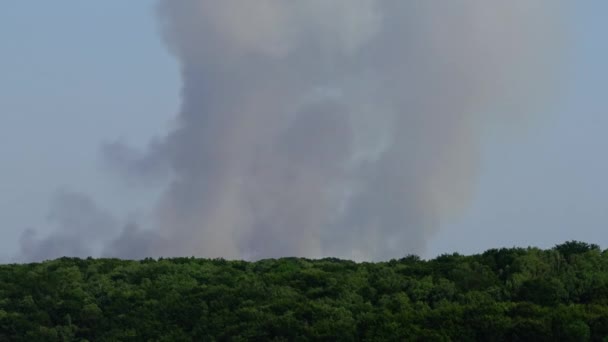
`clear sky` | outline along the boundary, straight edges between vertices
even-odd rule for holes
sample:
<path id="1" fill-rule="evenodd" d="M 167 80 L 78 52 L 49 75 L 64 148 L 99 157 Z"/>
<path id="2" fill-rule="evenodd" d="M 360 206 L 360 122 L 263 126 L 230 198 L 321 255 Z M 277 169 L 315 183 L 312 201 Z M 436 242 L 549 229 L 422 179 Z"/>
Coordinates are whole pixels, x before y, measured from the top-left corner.
<path id="1" fill-rule="evenodd" d="M 564 240 L 574 239 L 593 242 L 608 248 L 608 159 L 605 152 L 608 147 L 608 109 L 606 83 L 608 79 L 608 45 L 603 37 L 608 31 L 608 24 L 603 15 L 608 9 L 608 3 L 601 1 L 580 1 L 572 4 L 568 17 L 570 26 L 568 39 L 572 45 L 561 78 L 561 95 L 526 133 L 514 139 L 499 139 L 489 138 L 484 146 L 483 160 L 476 198 L 468 213 L 455 222 L 448 223 L 434 241 L 432 250 L 435 254 L 450 250 L 469 252 L 481 251 L 490 246 L 528 246 L 550 247 Z"/>
<path id="2" fill-rule="evenodd" d="M 61 188 L 92 194 L 101 206 L 121 216 L 142 210 L 155 200 L 158 189 L 139 188 L 129 192 L 120 191 L 125 185 L 115 179 L 99 157 L 100 144 L 118 139 L 137 147 L 144 147 L 150 139 L 166 132 L 179 106 L 180 77 L 176 60 L 169 54 L 159 35 L 154 1 L 91 1 L 64 0 L 60 1 L 5 1 L 0 4 L 0 259 L 7 259 L 17 253 L 20 233 L 29 227 L 44 232 L 50 225 L 47 219 L 50 199 Z M 606 83 L 608 79 L 607 1 L 575 1 L 568 15 L 569 54 L 560 73 L 560 94 L 524 132 L 511 133 L 499 127 L 489 127 L 483 138 L 481 162 L 473 203 L 461 217 L 445 222 L 431 241 L 427 257 L 447 252 L 478 252 L 492 247 L 534 245 L 546 248 L 570 238 L 608 246 L 608 157 L 608 112 Z"/>
<path id="3" fill-rule="evenodd" d="M 0 255 L 13 255 L 17 249 L 19 236 L 26 227 L 46 230 L 49 201 L 59 188 L 93 194 L 102 207 L 123 213 L 138 209 L 150 194 L 143 191 L 129 192 L 134 198 L 125 198 L 125 193 L 117 193 L 123 185 L 114 181 L 100 160 L 99 151 L 102 143 L 120 139 L 136 146 L 143 146 L 153 136 L 164 132 L 178 108 L 180 83 L 176 61 L 170 55 L 159 37 L 154 2 L 145 0 L 84 2 L 67 0 L 54 2 L 7 1 L 0 4 L 0 181 L 0 220 L 1 224 Z"/>

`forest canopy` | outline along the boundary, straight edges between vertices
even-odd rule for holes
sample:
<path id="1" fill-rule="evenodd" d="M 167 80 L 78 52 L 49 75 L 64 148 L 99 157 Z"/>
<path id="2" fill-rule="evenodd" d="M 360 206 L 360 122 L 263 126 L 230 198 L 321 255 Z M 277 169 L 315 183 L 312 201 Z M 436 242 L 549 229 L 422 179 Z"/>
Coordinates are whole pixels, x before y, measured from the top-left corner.
<path id="1" fill-rule="evenodd" d="M 62 258 L 39 263 L 0 265 L 0 341 L 237 341 L 254 340 L 297 341 L 317 340 L 326 341 L 531 341 L 608 341 L 608 250 L 602 251 L 599 246 L 571 240 L 547 250 L 532 247 L 491 249 L 477 255 L 445 254 L 431 260 L 423 260 L 413 255 L 384 262 L 355 262 L 331 258 L 315 260 L 300 258 L 267 259 L 254 262 L 188 258 L 130 260 Z"/>

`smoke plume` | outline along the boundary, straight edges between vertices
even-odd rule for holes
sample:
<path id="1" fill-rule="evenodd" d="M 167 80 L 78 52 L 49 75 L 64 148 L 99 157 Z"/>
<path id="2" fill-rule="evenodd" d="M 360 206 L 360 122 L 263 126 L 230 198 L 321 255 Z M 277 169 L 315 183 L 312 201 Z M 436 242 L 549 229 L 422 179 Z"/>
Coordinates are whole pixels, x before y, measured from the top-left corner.
<path id="1" fill-rule="evenodd" d="M 144 178 L 158 173 L 171 176 L 154 212 L 155 226 L 141 229 L 131 225 L 105 251 L 119 256 L 182 255 L 252 259 L 293 255 L 309 257 L 332 256 L 360 259 L 382 259 L 423 252 L 427 241 L 444 222 L 465 210 L 474 190 L 482 125 L 487 120 L 506 120 L 527 114 L 524 108 L 545 91 L 556 47 L 559 8 L 553 1 L 527 0 L 499 1 L 464 0 L 444 2 L 418 1 L 328 0 L 221 0 L 161 0 L 159 13 L 163 38 L 180 65 L 183 85 L 175 129 L 152 143 L 150 150 L 143 154 L 119 144 L 106 145 L 106 153 L 132 176 Z"/>
<path id="2" fill-rule="evenodd" d="M 21 236 L 20 243 L 20 254 L 15 259 L 22 261 L 37 261 L 65 256 L 84 257 L 98 255 L 104 247 L 105 241 L 119 231 L 119 222 L 113 215 L 102 209 L 89 197 L 81 193 L 61 189 L 54 194 L 47 218 L 52 228 L 50 235 L 40 237 L 38 232 L 33 229 L 26 229 Z"/>

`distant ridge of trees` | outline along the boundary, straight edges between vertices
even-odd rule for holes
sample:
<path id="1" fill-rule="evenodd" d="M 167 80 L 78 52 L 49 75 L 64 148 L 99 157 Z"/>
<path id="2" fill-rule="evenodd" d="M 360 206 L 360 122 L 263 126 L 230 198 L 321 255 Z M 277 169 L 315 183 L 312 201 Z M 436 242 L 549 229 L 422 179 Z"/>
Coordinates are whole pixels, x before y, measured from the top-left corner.
<path id="1" fill-rule="evenodd" d="M 424 260 L 412 255 L 384 262 L 355 262 L 331 258 L 316 260 L 297 258 L 270 259 L 253 262 L 189 258 L 129 260 L 63 258 L 39 263 L 0 265 L 0 341 L 366 341 L 608 341 L 608 250 L 601 251 L 599 245 L 570 241 L 545 250 L 534 248 L 511 248 L 491 249 L 476 255 L 445 254 L 431 260 Z"/>

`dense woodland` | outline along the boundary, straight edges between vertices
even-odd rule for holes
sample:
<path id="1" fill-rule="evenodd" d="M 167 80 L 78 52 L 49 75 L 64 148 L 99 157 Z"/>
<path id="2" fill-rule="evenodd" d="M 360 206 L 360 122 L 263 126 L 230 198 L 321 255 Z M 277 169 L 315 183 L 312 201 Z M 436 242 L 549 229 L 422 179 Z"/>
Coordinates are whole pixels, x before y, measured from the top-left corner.
<path id="1" fill-rule="evenodd" d="M 362 340 L 385 341 L 608 341 L 608 250 L 602 251 L 598 246 L 571 241 L 547 250 L 532 248 L 491 249 L 481 254 L 469 256 L 457 254 L 443 255 L 431 260 L 422 260 L 416 256 L 376 263 L 359 263 L 336 259 L 313 260 L 298 258 L 271 259 L 252 262 L 188 258 L 128 260 L 63 258 L 40 263 L 0 265 L 0 341 L 267 341 L 355 341 Z"/>

